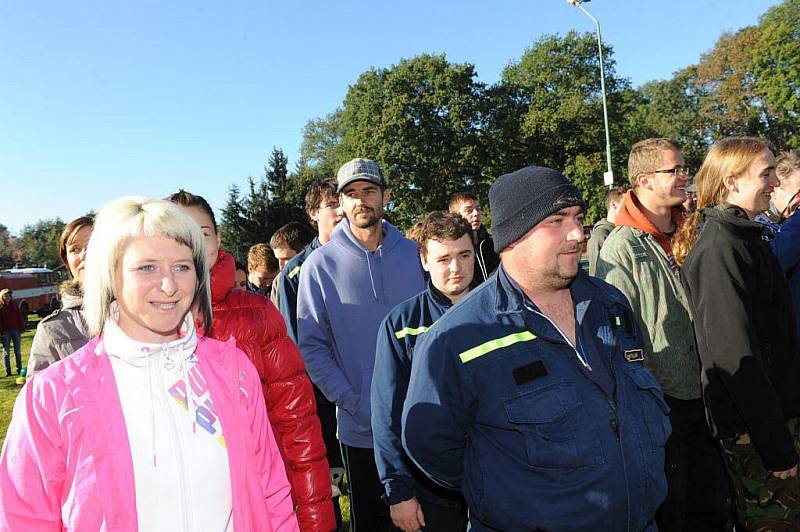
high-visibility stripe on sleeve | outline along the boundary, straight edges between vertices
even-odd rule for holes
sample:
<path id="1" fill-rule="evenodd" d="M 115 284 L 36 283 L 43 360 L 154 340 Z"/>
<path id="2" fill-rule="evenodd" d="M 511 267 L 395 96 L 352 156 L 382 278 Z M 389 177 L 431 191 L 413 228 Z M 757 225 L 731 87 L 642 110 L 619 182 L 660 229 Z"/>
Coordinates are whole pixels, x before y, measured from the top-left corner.
<path id="1" fill-rule="evenodd" d="M 430 327 L 422 326 L 418 328 L 406 327 L 394 333 L 397 339 L 401 339 L 407 336 L 412 335 L 410 336 L 418 335 L 424 333 L 428 331 Z"/>
<path id="2" fill-rule="evenodd" d="M 521 331 L 523 332 L 514 333 L 507 336 L 492 340 L 486 342 L 461 353 L 459 356 L 462 362 L 465 363 L 495 350 L 507 347 L 519 342 L 530 341 L 537 337 L 529 331 Z"/>
<path id="3" fill-rule="evenodd" d="M 288 274 L 288 277 L 291 279 L 298 275 L 301 269 L 301 265 L 297 265 L 299 266 L 295 266 Z"/>

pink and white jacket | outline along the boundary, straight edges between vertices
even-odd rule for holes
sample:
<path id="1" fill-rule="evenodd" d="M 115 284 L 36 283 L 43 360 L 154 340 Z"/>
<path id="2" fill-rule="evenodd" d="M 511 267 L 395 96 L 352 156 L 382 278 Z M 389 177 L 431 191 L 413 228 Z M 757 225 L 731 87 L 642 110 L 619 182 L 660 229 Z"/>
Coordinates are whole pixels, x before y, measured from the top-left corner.
<path id="1" fill-rule="evenodd" d="M 27 531 L 58 530 L 126 532 L 138 530 L 133 464 L 122 410 L 110 361 L 100 340 L 94 338 L 86 346 L 30 380 L 18 396 L 0 459 L 0 530 Z M 196 349 L 199 366 L 207 382 L 225 437 L 231 479 L 234 529 L 238 531 L 284 532 L 298 530 L 285 469 L 268 420 L 259 378 L 252 364 L 231 339 L 225 343 L 200 336 Z"/>

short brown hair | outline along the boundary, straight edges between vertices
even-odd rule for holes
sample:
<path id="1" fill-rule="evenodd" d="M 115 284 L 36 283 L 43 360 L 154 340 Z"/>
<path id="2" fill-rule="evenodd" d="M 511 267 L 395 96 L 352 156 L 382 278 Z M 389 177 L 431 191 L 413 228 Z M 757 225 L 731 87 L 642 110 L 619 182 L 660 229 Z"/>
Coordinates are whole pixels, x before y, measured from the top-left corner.
<path id="1" fill-rule="evenodd" d="M 780 154 L 776 161 L 776 173 L 779 180 L 782 181 L 791 175 L 795 171 L 800 170 L 800 154 L 796 151 L 788 151 Z"/>
<path id="2" fill-rule="evenodd" d="M 656 167 L 659 163 L 661 151 L 673 151 L 681 152 L 681 148 L 679 144 L 673 140 L 668 138 L 650 138 L 638 142 L 633 145 L 630 152 L 628 162 L 628 174 L 631 188 L 635 189 L 637 186 L 637 178 L 639 175 L 653 172 L 659 169 Z"/>
<path id="3" fill-rule="evenodd" d="M 471 240 L 471 227 L 465 218 L 456 213 L 440 211 L 434 211 L 426 216 L 416 224 L 409 232 L 409 237 L 416 242 L 421 256 L 425 259 L 427 252 L 427 244 L 429 240 L 443 241 L 446 240 L 457 240 L 461 238 L 465 235 L 469 235 Z"/>
<path id="4" fill-rule="evenodd" d="M 299 253 L 309 244 L 314 237 L 313 233 L 307 225 L 296 222 L 289 222 L 277 230 L 272 236 L 269 244 L 272 249 L 288 247 Z"/>
<path id="5" fill-rule="evenodd" d="M 621 187 L 615 187 L 608 190 L 605 197 L 605 203 L 606 211 L 610 210 L 612 203 L 619 200 L 626 192 L 625 188 Z"/>
<path id="6" fill-rule="evenodd" d="M 448 211 L 452 213 L 458 211 L 458 207 L 463 203 L 469 201 L 480 202 L 476 195 L 470 192 L 465 191 L 461 191 L 456 193 L 451 196 L 448 202 Z"/>
<path id="7" fill-rule="evenodd" d="M 247 263 L 248 271 L 253 271 L 262 267 L 267 269 L 267 271 L 278 271 L 278 261 L 274 254 L 273 250 L 265 243 L 260 243 L 251 246 L 248 252 Z"/>
<path id="8" fill-rule="evenodd" d="M 305 195 L 305 209 L 308 214 L 318 209 L 323 200 L 330 198 L 338 201 L 337 184 L 335 180 L 323 180 L 312 185 Z"/>
<path id="9" fill-rule="evenodd" d="M 69 266 L 67 256 L 67 250 L 70 243 L 77 233 L 80 230 L 85 227 L 93 227 L 94 223 L 94 217 L 89 215 L 85 216 L 82 216 L 71 221 L 64 228 L 59 239 L 59 254 L 63 264 L 67 267 L 67 271 L 69 274 Z"/>

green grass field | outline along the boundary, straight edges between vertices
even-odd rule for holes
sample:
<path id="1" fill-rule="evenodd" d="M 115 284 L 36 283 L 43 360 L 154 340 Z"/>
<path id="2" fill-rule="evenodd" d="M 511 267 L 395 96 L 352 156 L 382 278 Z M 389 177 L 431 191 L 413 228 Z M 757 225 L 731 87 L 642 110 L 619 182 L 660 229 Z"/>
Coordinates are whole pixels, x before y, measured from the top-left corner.
<path id="1" fill-rule="evenodd" d="M 22 386 L 16 383 L 16 376 L 5 377 L 5 373 L 4 368 L 0 368 L 0 446 L 2 446 L 11 417 L 14 402 Z M 30 317 L 28 324 L 29 330 L 22 335 L 22 344 L 23 368 L 27 363 L 27 361 L 38 317 Z M 14 369 L 13 352 L 11 358 L 12 371 Z"/>

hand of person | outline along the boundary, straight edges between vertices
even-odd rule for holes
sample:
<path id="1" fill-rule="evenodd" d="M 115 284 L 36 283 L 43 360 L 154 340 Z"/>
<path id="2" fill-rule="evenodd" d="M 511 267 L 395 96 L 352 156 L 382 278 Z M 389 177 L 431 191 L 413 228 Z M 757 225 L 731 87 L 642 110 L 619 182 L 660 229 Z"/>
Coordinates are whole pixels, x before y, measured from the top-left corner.
<path id="1" fill-rule="evenodd" d="M 775 471 L 771 472 L 773 476 L 779 479 L 783 480 L 794 477 L 797 477 L 798 470 L 798 466 L 796 465 L 791 468 L 787 470 L 781 471 Z"/>
<path id="2" fill-rule="evenodd" d="M 420 505 L 415 497 L 390 506 L 390 515 L 395 526 L 406 532 L 416 532 L 425 526 L 424 516 Z"/>

